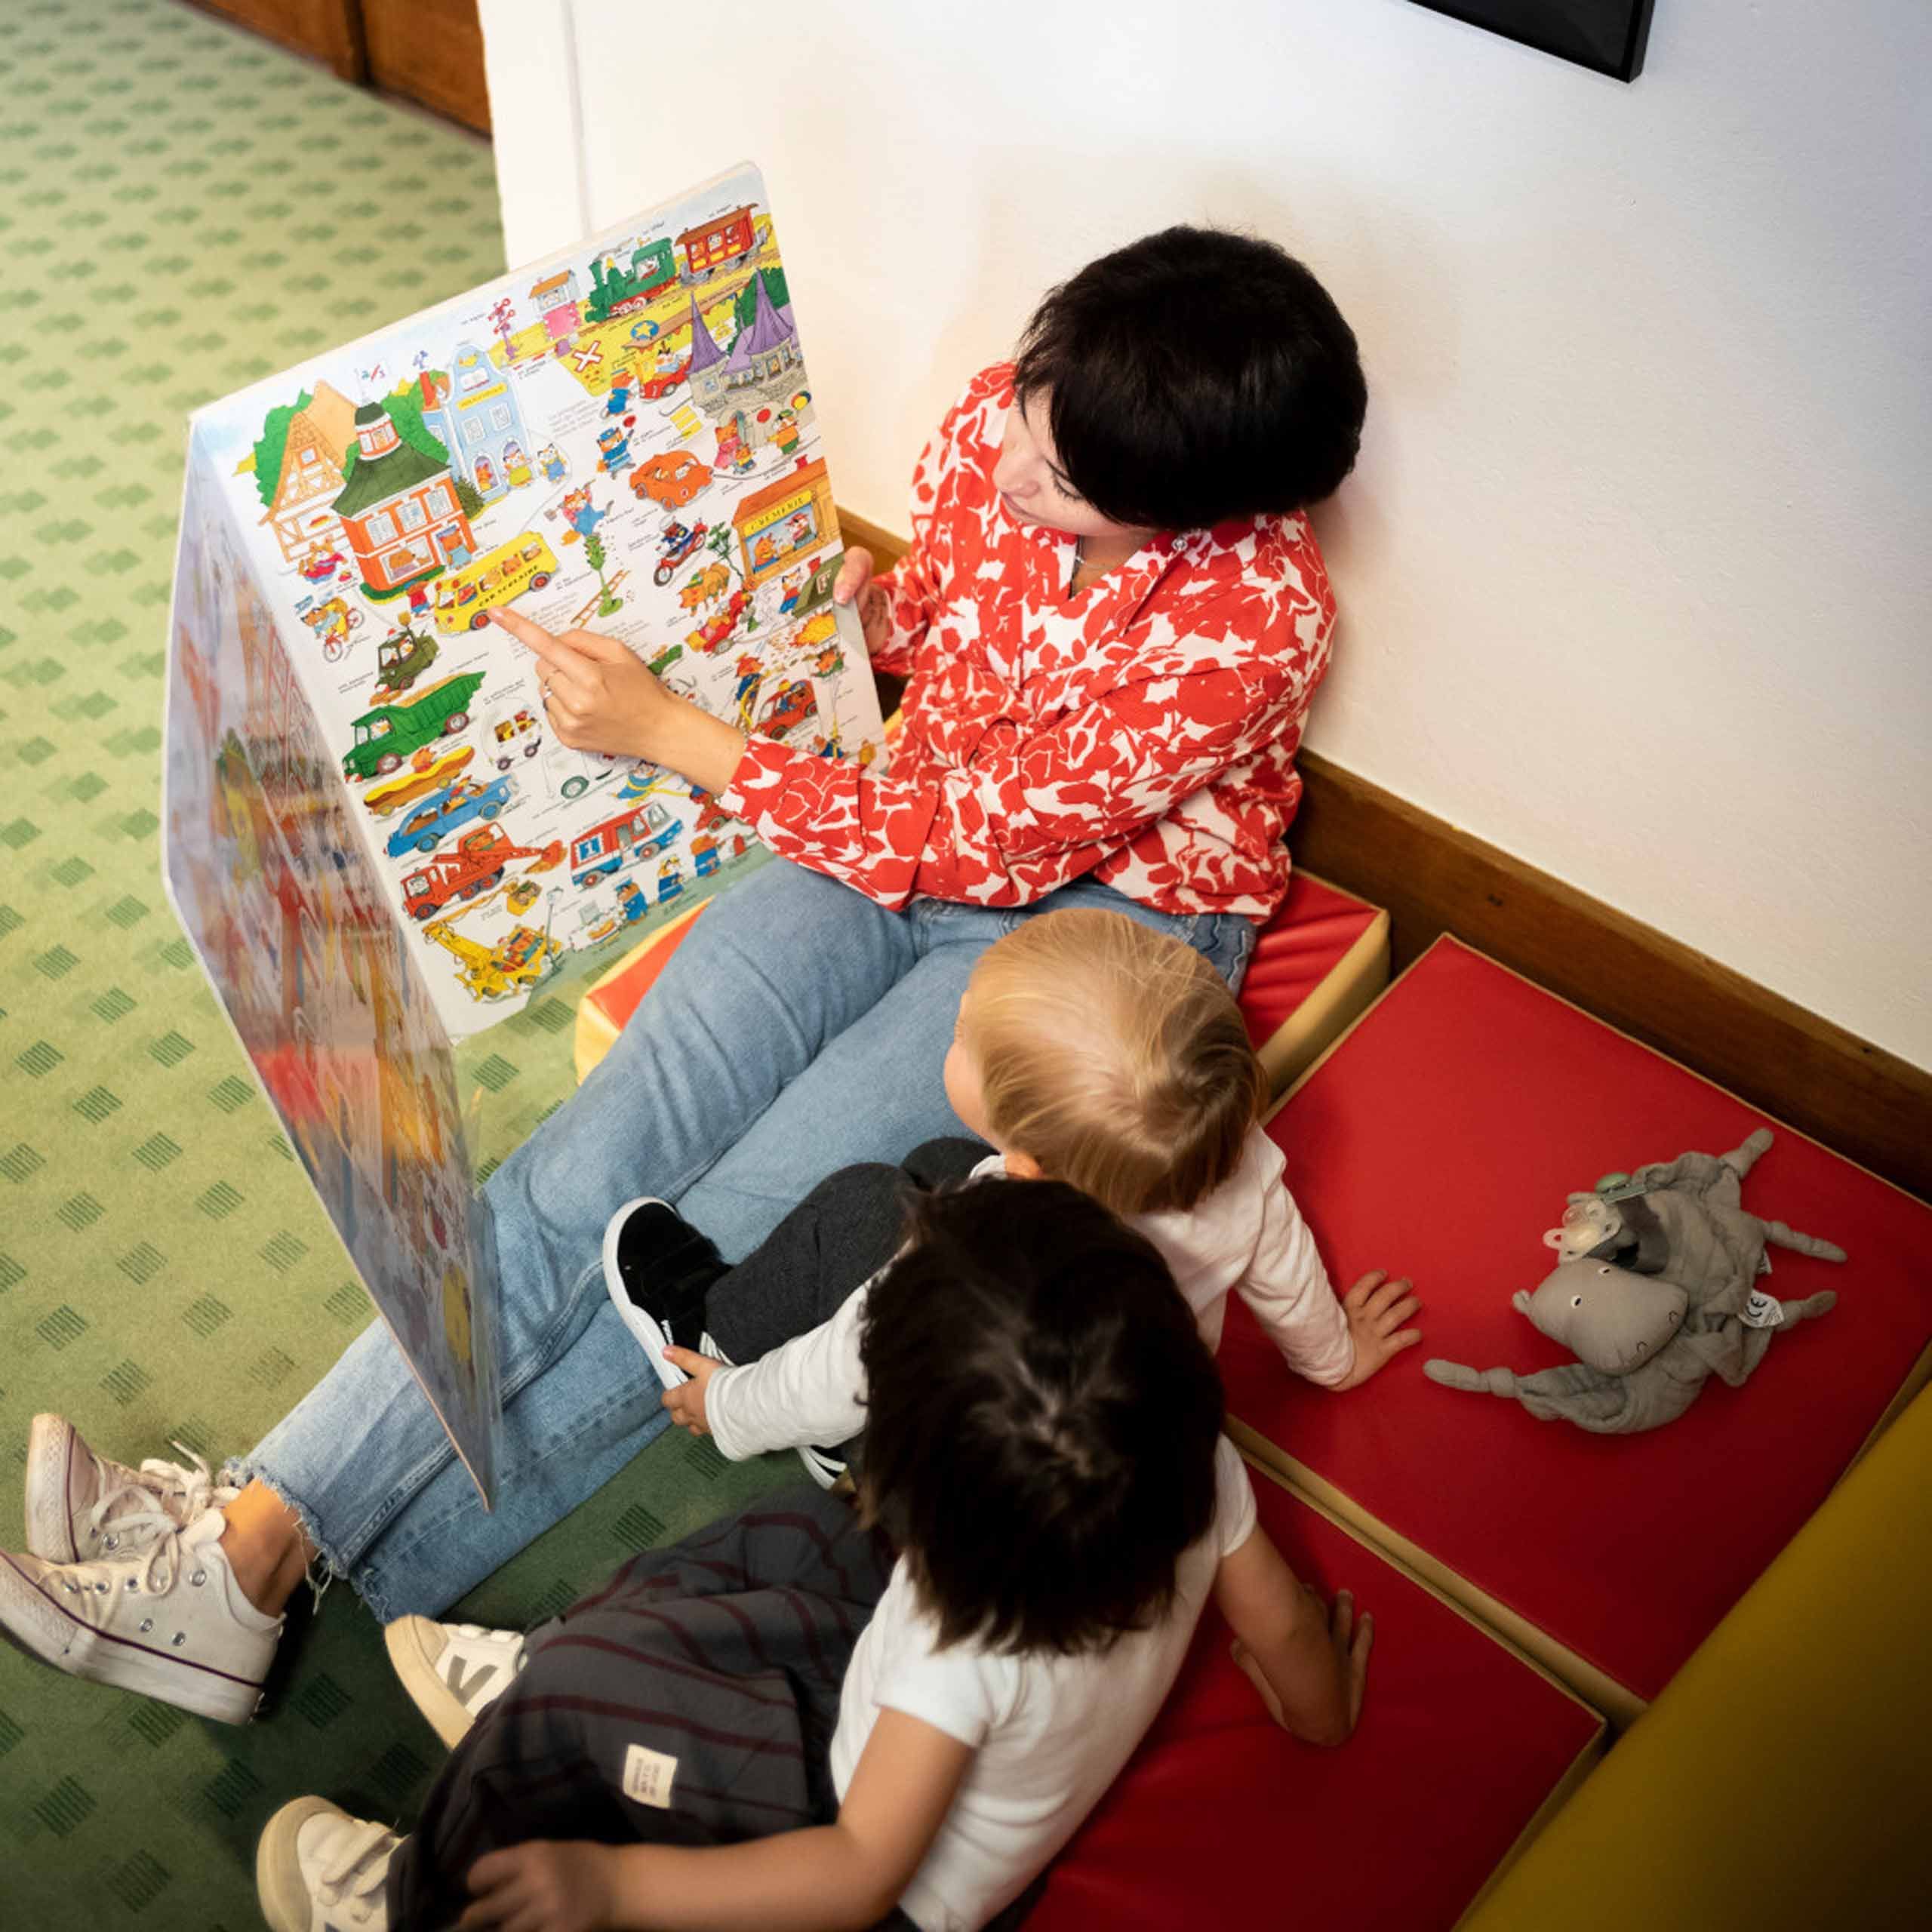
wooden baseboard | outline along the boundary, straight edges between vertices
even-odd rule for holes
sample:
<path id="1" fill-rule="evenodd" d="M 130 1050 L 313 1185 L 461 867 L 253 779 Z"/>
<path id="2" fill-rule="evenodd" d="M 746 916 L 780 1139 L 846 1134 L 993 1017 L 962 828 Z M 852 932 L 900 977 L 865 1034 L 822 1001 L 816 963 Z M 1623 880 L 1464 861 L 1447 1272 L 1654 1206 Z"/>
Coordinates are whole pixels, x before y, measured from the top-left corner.
<path id="1" fill-rule="evenodd" d="M 491 130 L 478 0 L 358 0 L 372 85 L 416 102 L 487 137 Z"/>
<path id="2" fill-rule="evenodd" d="M 319 60 L 342 79 L 359 83 L 368 77 L 366 52 L 358 0 L 195 0 L 203 8 L 254 31 L 286 48 Z"/>
<path id="3" fill-rule="evenodd" d="M 478 0 L 194 0 L 194 3 L 294 51 L 319 60 L 343 79 L 368 85 L 406 99 L 488 137 L 491 127 Z"/>
<path id="4" fill-rule="evenodd" d="M 1932 1199 L 1932 1075 L 1677 941 L 1313 752 L 1299 758 L 1306 790 L 1291 841 L 1298 863 L 1390 912 L 1395 969 L 1399 971 L 1445 931 L 1922 1198 Z M 847 542 L 871 549 L 881 569 L 903 555 L 904 540 L 841 509 L 839 520 Z"/>

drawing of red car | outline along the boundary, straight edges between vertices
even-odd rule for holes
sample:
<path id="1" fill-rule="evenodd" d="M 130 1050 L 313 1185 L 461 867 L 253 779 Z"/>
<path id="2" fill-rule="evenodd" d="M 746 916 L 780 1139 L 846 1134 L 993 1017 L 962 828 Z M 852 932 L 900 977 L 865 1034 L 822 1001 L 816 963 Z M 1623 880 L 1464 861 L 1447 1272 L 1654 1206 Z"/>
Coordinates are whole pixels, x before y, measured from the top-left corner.
<path id="1" fill-rule="evenodd" d="M 780 740 L 795 728 L 814 715 L 817 706 L 810 683 L 804 680 L 794 680 L 781 687 L 753 728 L 758 734 Z"/>
<path id="2" fill-rule="evenodd" d="M 690 364 L 688 355 L 669 369 L 662 369 L 639 385 L 638 393 L 641 400 L 660 400 L 671 389 L 685 380 Z"/>
<path id="3" fill-rule="evenodd" d="M 747 592 L 741 587 L 734 591 L 714 615 L 697 629 L 689 634 L 687 641 L 693 651 L 701 654 L 713 651 L 729 638 L 749 599 Z"/>

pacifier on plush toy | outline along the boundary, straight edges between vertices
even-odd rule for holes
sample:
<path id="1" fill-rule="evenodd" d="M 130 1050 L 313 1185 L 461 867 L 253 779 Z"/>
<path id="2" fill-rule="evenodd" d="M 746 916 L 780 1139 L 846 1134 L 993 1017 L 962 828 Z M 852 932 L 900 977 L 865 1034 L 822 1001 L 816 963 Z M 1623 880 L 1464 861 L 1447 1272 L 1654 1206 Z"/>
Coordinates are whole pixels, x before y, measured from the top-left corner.
<path id="1" fill-rule="evenodd" d="M 1592 1193 L 1571 1195 L 1561 1223 L 1543 1237 L 1563 1258 L 1534 1291 L 1516 1293 L 1512 1303 L 1540 1331 L 1573 1351 L 1577 1363 L 1521 1377 L 1501 1367 L 1484 1371 L 1438 1359 L 1425 1363 L 1425 1374 L 1447 1387 L 1515 1397 L 1538 1420 L 1566 1419 L 1592 1432 L 1634 1432 L 1660 1426 L 1684 1412 L 1712 1372 L 1739 1387 L 1759 1364 L 1777 1328 L 1828 1312 L 1837 1297 L 1826 1290 L 1800 1300 L 1781 1301 L 1755 1287 L 1757 1275 L 1769 1272 L 1767 1242 L 1833 1262 L 1846 1258 L 1838 1246 L 1743 1210 L 1740 1182 L 1773 1140 L 1762 1128 L 1720 1159 L 1697 1152 L 1601 1180 Z"/>

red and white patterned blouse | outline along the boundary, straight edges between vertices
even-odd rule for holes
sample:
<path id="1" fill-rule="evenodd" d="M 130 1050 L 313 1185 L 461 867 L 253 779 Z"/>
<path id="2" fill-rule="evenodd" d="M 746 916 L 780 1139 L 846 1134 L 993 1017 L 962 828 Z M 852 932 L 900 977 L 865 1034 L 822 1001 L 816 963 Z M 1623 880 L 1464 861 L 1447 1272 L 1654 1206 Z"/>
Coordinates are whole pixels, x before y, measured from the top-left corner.
<path id="1" fill-rule="evenodd" d="M 825 758 L 754 737 L 719 802 L 781 854 L 897 908 L 918 895 L 986 906 L 1027 905 L 1072 880 L 1090 875 L 1146 904 L 1174 912 L 1232 912 L 1265 918 L 1281 902 L 1291 870 L 1283 836 L 1302 791 L 1294 762 L 1308 705 L 1328 663 L 1335 602 L 1306 515 L 1233 520 L 1207 530 L 1156 537 L 1125 563 L 1069 598 L 1075 540 L 1013 518 L 992 481 L 1013 392 L 1010 364 L 975 377 L 924 453 L 913 479 L 912 549 L 885 577 L 893 630 L 875 666 L 909 678 L 888 771 Z"/>

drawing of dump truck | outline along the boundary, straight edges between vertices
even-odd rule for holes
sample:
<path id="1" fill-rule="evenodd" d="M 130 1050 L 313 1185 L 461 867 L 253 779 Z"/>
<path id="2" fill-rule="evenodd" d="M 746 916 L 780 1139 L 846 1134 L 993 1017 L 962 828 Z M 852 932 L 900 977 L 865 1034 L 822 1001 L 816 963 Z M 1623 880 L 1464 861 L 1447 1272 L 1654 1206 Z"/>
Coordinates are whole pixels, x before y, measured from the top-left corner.
<path id="1" fill-rule="evenodd" d="M 345 778 L 364 780 L 395 771 L 410 754 L 438 735 L 459 731 L 470 721 L 468 708 L 485 676 L 479 672 L 443 678 L 406 698 L 375 706 L 354 721 L 355 743 L 342 758 Z"/>

